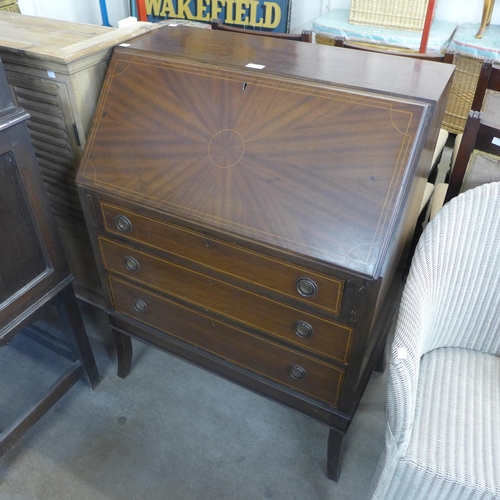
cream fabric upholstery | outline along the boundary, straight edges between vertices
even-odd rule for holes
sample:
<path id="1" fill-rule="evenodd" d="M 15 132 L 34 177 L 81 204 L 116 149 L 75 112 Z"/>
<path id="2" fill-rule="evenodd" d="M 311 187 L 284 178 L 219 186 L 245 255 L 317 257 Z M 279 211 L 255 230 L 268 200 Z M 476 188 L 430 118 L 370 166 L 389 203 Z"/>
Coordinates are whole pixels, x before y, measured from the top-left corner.
<path id="1" fill-rule="evenodd" d="M 434 152 L 431 164 L 431 168 L 434 167 L 440 156 L 445 146 L 449 136 L 449 132 L 445 129 L 441 128 L 439 132 L 438 138 Z"/>
<path id="2" fill-rule="evenodd" d="M 500 182 L 483 185 L 459 195 L 444 206 L 426 228 L 416 249 L 402 298 L 390 363 L 387 410 L 386 451 L 380 462 L 372 493 L 372 499 L 411 500 L 500 499 Z"/>
<path id="3" fill-rule="evenodd" d="M 486 90 L 481 110 L 483 123 L 494 128 L 500 129 L 500 93 L 490 89 Z"/>
<path id="4" fill-rule="evenodd" d="M 434 154 L 432 157 L 431 170 L 435 167 L 440 158 L 449 136 L 449 132 L 443 128 L 439 130 L 438 139 L 434 150 Z M 434 189 L 434 184 L 428 181 L 425 187 L 424 195 L 420 204 L 420 213 L 426 208 L 433 195 Z"/>
<path id="5" fill-rule="evenodd" d="M 427 181 L 423 197 L 420 208 L 419 213 L 425 208 L 431 198 L 432 195 L 434 190 L 434 186 L 432 183 L 428 182 Z"/>
<path id="6" fill-rule="evenodd" d="M 431 164 L 431 170 L 435 167 L 440 158 L 449 136 L 449 132 L 446 130 L 441 128 L 438 137 Z M 434 191 L 434 184 L 430 182 L 427 182 L 424 193 L 420 208 L 421 213 L 430 201 Z"/>
<path id="7" fill-rule="evenodd" d="M 448 188 L 448 183 L 437 183 L 433 191 L 429 215 L 429 220 L 432 220 L 437 213 L 443 206 L 446 195 Z"/>
<path id="8" fill-rule="evenodd" d="M 500 157 L 478 150 L 474 150 L 471 155 L 468 163 L 466 172 L 462 184 L 460 193 L 486 183 L 500 181 Z"/>
<path id="9" fill-rule="evenodd" d="M 439 183 L 435 185 L 430 207 L 429 217 L 430 221 L 442 207 L 445 199 L 448 187 L 448 183 Z M 452 155 L 450 163 L 450 174 L 452 172 L 461 142 L 463 137 L 463 133 L 457 135 L 455 139 L 454 144 Z"/>

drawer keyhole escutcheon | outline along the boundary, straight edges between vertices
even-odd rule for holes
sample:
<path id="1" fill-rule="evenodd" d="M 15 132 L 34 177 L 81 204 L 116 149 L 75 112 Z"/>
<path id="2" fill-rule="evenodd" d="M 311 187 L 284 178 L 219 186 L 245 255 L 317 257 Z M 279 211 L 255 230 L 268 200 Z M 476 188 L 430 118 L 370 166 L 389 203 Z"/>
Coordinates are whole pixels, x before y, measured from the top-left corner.
<path id="1" fill-rule="evenodd" d="M 136 298 L 133 301 L 133 305 L 135 310 L 141 313 L 145 313 L 148 311 L 148 307 L 146 303 L 142 299 Z"/>
<path id="2" fill-rule="evenodd" d="M 125 262 L 125 266 L 128 270 L 132 272 L 138 272 L 140 267 L 139 263 L 134 257 L 130 256 L 126 256 L 124 260 Z"/>
<path id="3" fill-rule="evenodd" d="M 289 366 L 288 371 L 290 376 L 293 378 L 298 380 L 306 378 L 307 374 L 306 370 L 301 367 L 297 365 L 291 365 L 293 366 Z"/>
<path id="4" fill-rule="evenodd" d="M 316 295 L 318 291 L 318 287 L 316 283 L 312 279 L 308 278 L 299 278 L 296 282 L 296 287 L 299 294 L 305 297 L 312 297 Z"/>
<path id="5" fill-rule="evenodd" d="M 301 338 L 308 338 L 312 336 L 314 332 L 313 327 L 308 323 L 304 321 L 296 321 L 293 325 L 294 331 L 297 336 Z"/>
<path id="6" fill-rule="evenodd" d="M 132 225 L 130 221 L 126 216 L 122 215 L 117 215 L 115 218 L 115 222 L 117 229 L 121 232 L 130 232 L 132 228 Z"/>

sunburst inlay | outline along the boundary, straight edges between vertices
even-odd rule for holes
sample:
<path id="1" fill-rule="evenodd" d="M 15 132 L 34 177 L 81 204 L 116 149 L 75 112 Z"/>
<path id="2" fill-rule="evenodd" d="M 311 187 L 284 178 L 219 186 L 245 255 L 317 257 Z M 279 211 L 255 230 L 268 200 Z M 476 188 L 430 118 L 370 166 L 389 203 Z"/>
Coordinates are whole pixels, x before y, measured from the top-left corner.
<path id="1" fill-rule="evenodd" d="M 216 133 L 209 142 L 208 149 L 208 154 L 211 161 L 215 166 L 222 168 L 230 168 L 237 164 L 242 158 L 244 154 L 245 145 L 243 137 L 236 131 L 231 129 L 223 129 Z"/>

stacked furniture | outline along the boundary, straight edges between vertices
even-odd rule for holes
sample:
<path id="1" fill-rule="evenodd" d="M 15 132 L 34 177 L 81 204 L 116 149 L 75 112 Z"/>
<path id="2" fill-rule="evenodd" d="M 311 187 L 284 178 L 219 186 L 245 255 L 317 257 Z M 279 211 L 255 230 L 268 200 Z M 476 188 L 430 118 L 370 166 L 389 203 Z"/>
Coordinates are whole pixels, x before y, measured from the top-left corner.
<path id="1" fill-rule="evenodd" d="M 482 63 L 500 61 L 500 26 L 490 24 L 481 39 L 475 37 L 481 25 L 474 23 L 459 24 L 433 18 L 431 25 L 430 33 L 425 57 L 441 57 L 448 52 L 456 69 L 443 121 L 443 128 L 456 135 L 463 132 L 476 89 Z M 422 33 L 415 31 L 404 31 L 367 25 L 369 23 L 355 24 L 359 22 L 348 9 L 334 9 L 315 20 L 313 26 L 317 43 L 335 45 L 366 45 L 370 48 L 398 54 L 403 52 L 418 53 Z"/>
<path id="2" fill-rule="evenodd" d="M 500 181 L 500 67 L 495 67 L 490 63 L 484 63 L 480 75 L 477 89 L 471 111 L 468 118 L 450 179 L 445 201 L 448 201 L 460 193 L 489 182 Z"/>
<path id="3" fill-rule="evenodd" d="M 444 204 L 460 193 L 486 183 L 500 181 L 500 67 L 487 63 L 483 63 L 479 77 L 476 91 L 464 132 L 457 137 L 451 164 L 451 171 L 449 175 L 449 182 L 438 184 L 433 195 L 430 214 L 431 219 Z"/>
<path id="4" fill-rule="evenodd" d="M 98 305 L 103 303 L 101 287 L 75 184 L 76 169 L 81 157 L 113 46 L 154 29 L 155 25 L 151 23 L 140 23 L 130 27 L 118 29 L 68 22 L 4 12 L 0 12 L 0 57 L 3 63 L 13 102 L 29 112 L 31 117 L 27 124 L 30 132 L 38 161 L 72 273 L 75 277 L 75 289 L 78 297 Z"/>
<path id="5" fill-rule="evenodd" d="M 314 20 L 312 29 L 316 36 L 316 42 L 320 44 L 334 45 L 340 40 L 367 44 L 375 48 L 399 51 L 418 52 L 421 41 L 422 33 L 417 31 L 409 31 L 355 24 L 349 21 L 350 13 L 349 9 L 334 9 Z M 426 53 L 440 55 L 446 52 L 448 46 L 457 27 L 457 23 L 442 20 L 434 19 L 431 26 Z"/>
<path id="6" fill-rule="evenodd" d="M 457 134 L 463 132 L 474 98 L 483 62 L 500 62 L 500 25 L 488 25 L 482 38 L 477 40 L 476 35 L 481 25 L 475 23 L 465 23 L 458 27 L 447 50 L 454 55 L 454 63 L 456 67 L 456 72 L 443 124 L 449 131 Z"/>
<path id="7" fill-rule="evenodd" d="M 114 50 L 77 180 L 86 218 L 107 299 L 108 313 L 119 352 L 119 375 L 125 378 L 132 366 L 131 336 L 181 357 L 329 426 L 328 476 L 338 480 L 343 440 L 377 360 L 381 356 L 402 281 L 399 273 L 415 227 L 453 71 L 453 66 L 286 40 L 196 28 L 165 26 Z"/>
<path id="8" fill-rule="evenodd" d="M 44 342 L 56 345 L 74 361 L 71 365 L 39 400 L 0 434 L 0 457 L 18 439 L 84 375 L 92 388 L 99 382 L 97 369 L 72 287 L 73 278 L 67 264 L 27 128 L 28 113 L 13 104 L 4 74 L 2 63 L 0 61 L 0 184 L 2 188 L 0 199 L 0 230 L 2 237 L 0 248 L 0 347 L 6 346 L 24 327 L 49 314 L 49 308 L 56 308 L 65 335 L 63 344 L 60 339 L 43 336 Z"/>

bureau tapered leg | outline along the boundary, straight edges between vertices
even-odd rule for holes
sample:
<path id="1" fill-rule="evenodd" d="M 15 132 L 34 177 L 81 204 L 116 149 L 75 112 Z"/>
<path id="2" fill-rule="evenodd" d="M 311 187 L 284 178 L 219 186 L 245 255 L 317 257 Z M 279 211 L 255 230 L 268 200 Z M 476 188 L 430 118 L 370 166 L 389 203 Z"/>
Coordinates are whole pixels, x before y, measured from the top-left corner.
<path id="1" fill-rule="evenodd" d="M 343 445 L 345 434 L 332 428 L 331 427 L 329 434 L 327 456 L 327 475 L 329 479 L 338 482 L 340 474 Z"/>
<path id="2" fill-rule="evenodd" d="M 118 368 L 117 374 L 119 378 L 124 378 L 130 373 L 131 369 L 133 351 L 132 346 L 131 338 L 129 336 L 122 333 L 112 328 L 114 338 L 117 352 Z"/>

